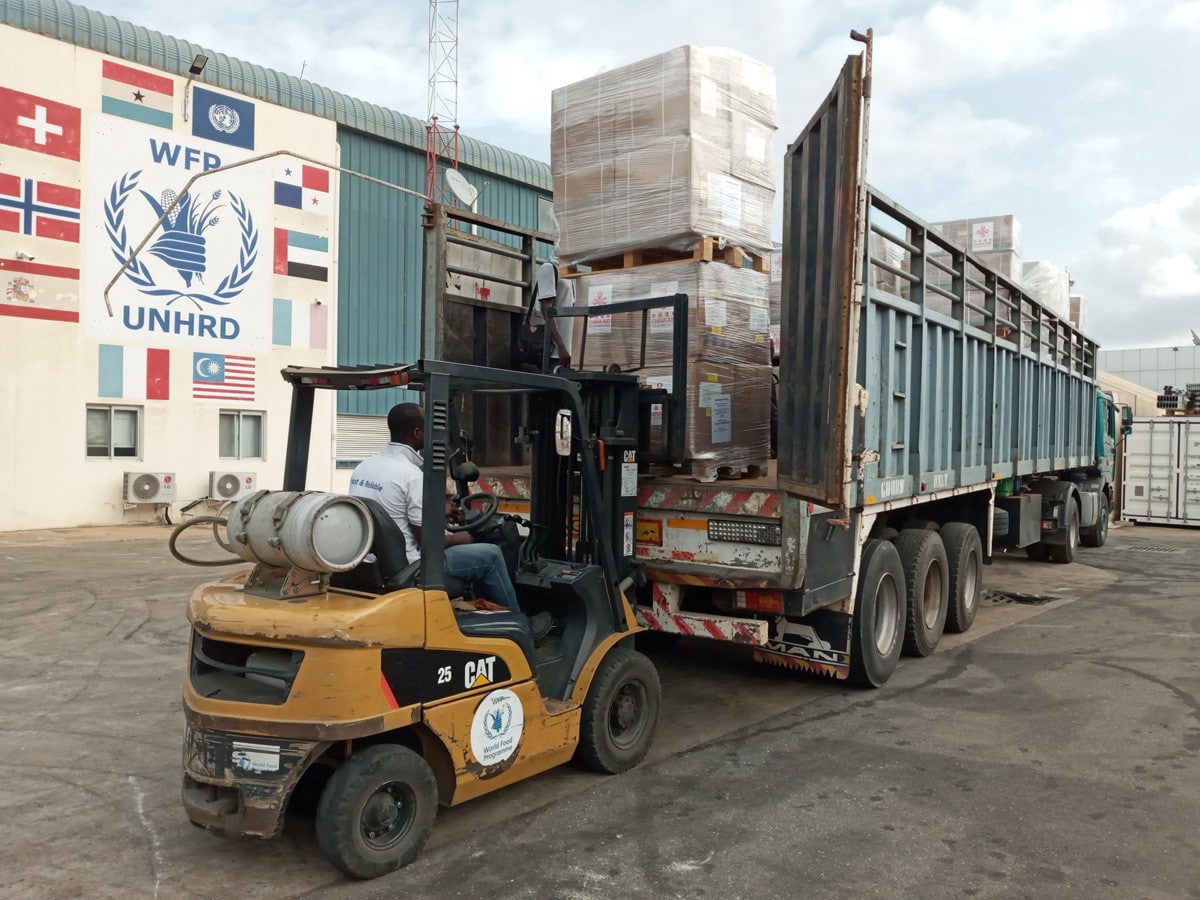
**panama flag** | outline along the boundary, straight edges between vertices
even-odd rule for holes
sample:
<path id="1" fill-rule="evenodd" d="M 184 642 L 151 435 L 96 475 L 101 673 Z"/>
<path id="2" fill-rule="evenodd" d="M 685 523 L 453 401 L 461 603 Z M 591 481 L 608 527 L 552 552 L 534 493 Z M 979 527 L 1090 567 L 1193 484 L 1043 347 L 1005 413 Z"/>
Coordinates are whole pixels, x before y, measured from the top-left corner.
<path id="1" fill-rule="evenodd" d="M 303 232 L 279 228 L 274 228 L 274 273 L 319 281 L 328 281 L 329 252 L 328 238 Z"/>
<path id="2" fill-rule="evenodd" d="M 0 86 L 0 142 L 7 145 L 76 161 L 80 160 L 81 109 Z"/>
<path id="3" fill-rule="evenodd" d="M 165 349 L 146 348 L 101 344 L 99 348 L 98 381 L 98 396 L 108 398 L 162 400 L 169 400 L 169 351 Z"/>
<path id="4" fill-rule="evenodd" d="M 288 160 L 285 160 L 277 165 L 274 193 L 274 204 L 304 211 L 326 215 L 329 211 L 329 170 Z"/>
<path id="5" fill-rule="evenodd" d="M 328 349 L 328 307 L 319 302 L 296 301 L 274 297 L 273 307 L 272 343 L 276 345 L 315 349 Z"/>
<path id="6" fill-rule="evenodd" d="M 80 189 L 4 173 L 0 173 L 0 230 L 78 243 L 80 235 Z"/>
<path id="7" fill-rule="evenodd" d="M 174 81 L 171 77 L 129 67 L 110 60 L 104 60 L 102 66 L 102 112 L 169 129 L 173 127 Z"/>

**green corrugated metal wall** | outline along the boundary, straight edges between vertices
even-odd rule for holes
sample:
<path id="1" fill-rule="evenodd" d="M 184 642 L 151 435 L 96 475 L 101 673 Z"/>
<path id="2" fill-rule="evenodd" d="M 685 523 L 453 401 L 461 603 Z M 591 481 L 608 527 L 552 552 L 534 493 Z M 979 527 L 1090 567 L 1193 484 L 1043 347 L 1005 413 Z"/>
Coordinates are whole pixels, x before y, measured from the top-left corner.
<path id="1" fill-rule="evenodd" d="M 415 361 L 420 352 L 423 258 L 422 203 L 419 199 L 343 173 L 340 184 L 338 258 L 338 363 L 350 365 Z M 342 167 L 411 189 L 424 191 L 426 159 L 423 152 L 350 129 L 338 128 Z M 519 225 L 536 226 L 538 198 L 550 195 L 530 185 L 463 167 L 462 174 L 481 191 L 476 205 L 480 214 Z M 338 412 L 353 414 L 383 415 L 397 399 L 397 391 L 340 394 Z"/>

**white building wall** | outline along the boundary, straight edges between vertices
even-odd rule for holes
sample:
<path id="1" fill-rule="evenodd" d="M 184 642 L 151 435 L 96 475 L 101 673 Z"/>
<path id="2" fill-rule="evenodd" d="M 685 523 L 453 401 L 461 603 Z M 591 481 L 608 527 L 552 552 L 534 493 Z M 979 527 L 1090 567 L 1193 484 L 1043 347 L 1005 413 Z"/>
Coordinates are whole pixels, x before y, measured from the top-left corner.
<path id="1" fill-rule="evenodd" d="M 122 277 L 112 292 L 114 318 L 104 308 L 103 288 L 116 274 L 119 230 L 132 248 L 149 232 L 166 189 L 181 193 L 188 179 L 218 159 L 224 164 L 283 149 L 329 165 L 338 162 L 335 123 L 193 82 L 184 119 L 186 78 L 127 63 L 39 35 L 0 25 L 0 153 L 0 472 L 4 485 L 0 531 L 155 521 L 164 507 L 123 502 L 123 472 L 174 472 L 177 498 L 165 510 L 176 521 L 185 506 L 208 496 L 210 470 L 254 472 L 260 487 L 281 487 L 291 390 L 277 374 L 286 364 L 329 365 L 336 357 L 337 173 L 314 166 L 317 187 L 299 195 L 319 207 L 296 210 L 278 202 L 276 183 L 304 170 L 296 160 L 277 158 L 201 178 L 190 191 L 194 200 L 213 203 L 203 234 L 179 238 L 187 252 L 198 251 L 205 271 L 187 283 L 188 256 L 150 253 L 161 232 L 139 256 L 140 283 Z M 137 458 L 89 458 L 86 453 L 86 410 L 89 404 L 130 406 L 141 411 L 141 433 Z M 226 409 L 265 413 L 263 459 L 220 459 L 218 447 L 220 413 Z M 202 399 L 195 375 L 232 356 L 248 357 L 254 368 L 252 399 Z M 322 490 L 346 480 L 333 469 L 333 396 L 318 395 L 308 485 Z M 143 370 L 128 367 L 115 397 L 113 375 L 128 360 L 144 359 L 149 348 L 163 361 L 164 380 L 147 379 Z M 50 214 L 27 211 L 27 182 L 36 207 L 41 185 L 54 185 Z M 324 332 L 297 327 L 281 342 L 282 310 L 295 313 L 295 322 L 324 322 Z M 137 72 L 165 91 L 148 91 L 104 77 Z M 71 192 L 76 191 L 78 240 L 60 230 L 70 226 Z M 287 250 L 287 233 L 303 236 L 318 249 Z M 280 271 L 279 230 L 284 230 L 283 267 L 300 261 L 314 268 Z M 154 118 L 157 125 L 112 114 L 115 108 Z M 147 312 L 172 313 L 150 330 Z M 213 328 L 200 334 L 201 315 L 212 315 Z M 192 512 L 205 513 L 216 507 L 200 502 Z M 320 190 L 320 172 L 325 170 L 328 190 Z M 112 106 L 114 98 L 140 107 Z"/>

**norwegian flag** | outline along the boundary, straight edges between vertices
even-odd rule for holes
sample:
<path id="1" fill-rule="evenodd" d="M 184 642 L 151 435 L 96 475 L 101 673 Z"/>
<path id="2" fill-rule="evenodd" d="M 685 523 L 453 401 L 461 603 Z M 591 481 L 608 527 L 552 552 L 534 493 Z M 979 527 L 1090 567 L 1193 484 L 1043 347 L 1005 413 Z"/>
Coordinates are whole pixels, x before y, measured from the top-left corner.
<path id="1" fill-rule="evenodd" d="M 80 189 L 0 172 L 0 230 L 78 243 L 80 238 Z"/>
<path id="2" fill-rule="evenodd" d="M 7 145 L 76 161 L 80 160 L 81 109 L 0 86 L 0 143 Z"/>

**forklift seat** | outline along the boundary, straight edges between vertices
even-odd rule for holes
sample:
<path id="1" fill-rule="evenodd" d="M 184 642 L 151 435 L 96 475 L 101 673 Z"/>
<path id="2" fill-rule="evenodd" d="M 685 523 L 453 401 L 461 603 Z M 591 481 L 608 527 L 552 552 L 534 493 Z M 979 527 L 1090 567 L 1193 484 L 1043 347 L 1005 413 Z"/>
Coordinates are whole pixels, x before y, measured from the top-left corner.
<path id="1" fill-rule="evenodd" d="M 528 616 L 521 612 L 507 611 L 505 612 L 456 613 L 457 623 L 461 632 L 466 636 L 507 638 L 515 642 L 523 651 L 533 669 L 535 645 L 532 625 Z"/>
<path id="2" fill-rule="evenodd" d="M 374 535 L 368 558 L 352 570 L 331 575 L 330 586 L 373 593 L 384 593 L 415 586 L 419 583 L 420 560 L 409 563 L 404 535 L 395 521 L 375 499 L 359 497 L 372 519 Z M 451 597 L 463 596 L 465 585 L 459 580 L 448 576 L 444 579 L 447 592 Z"/>

